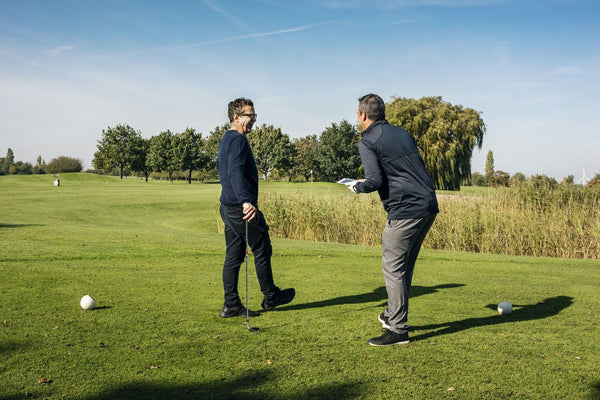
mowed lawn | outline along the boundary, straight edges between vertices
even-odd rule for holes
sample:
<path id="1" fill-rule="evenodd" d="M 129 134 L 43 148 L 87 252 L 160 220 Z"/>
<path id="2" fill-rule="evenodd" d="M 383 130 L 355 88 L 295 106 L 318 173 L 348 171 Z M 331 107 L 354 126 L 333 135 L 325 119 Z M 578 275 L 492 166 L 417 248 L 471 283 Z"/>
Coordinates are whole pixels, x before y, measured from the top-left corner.
<path id="1" fill-rule="evenodd" d="M 62 174 L 60 187 L 53 187 L 53 176 L 0 176 L 0 399 L 398 399 L 402 398 L 425 399 L 600 399 L 600 268 L 599 261 L 516 257 L 422 250 L 415 273 L 410 306 L 411 342 L 408 346 L 370 347 L 366 340 L 382 333 L 377 317 L 387 302 L 380 267 L 380 247 L 371 247 L 274 239 L 273 269 L 277 285 L 297 288 L 295 301 L 251 320 L 261 331 L 253 334 L 244 327 L 245 318 L 222 319 L 217 315 L 222 305 L 221 267 L 224 255 L 224 239 L 217 231 L 219 184 L 148 182 L 85 174 Z M 334 184 L 261 183 L 261 191 L 334 195 L 347 189 Z M 259 309 L 262 299 L 250 257 L 250 309 Z M 96 310 L 82 311 L 78 300 L 87 293 L 98 301 Z M 512 315 L 498 315 L 495 305 L 507 299 L 515 308 Z M 245 293 L 243 265 L 239 292 Z"/>

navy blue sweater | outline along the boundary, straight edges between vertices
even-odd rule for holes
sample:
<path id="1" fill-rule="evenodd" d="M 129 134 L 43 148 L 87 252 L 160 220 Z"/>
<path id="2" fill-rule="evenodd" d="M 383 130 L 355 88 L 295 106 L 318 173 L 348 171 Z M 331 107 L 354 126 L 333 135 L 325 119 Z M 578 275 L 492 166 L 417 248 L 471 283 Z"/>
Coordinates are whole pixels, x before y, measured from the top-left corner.
<path id="1" fill-rule="evenodd" d="M 218 171 L 222 188 L 220 202 L 225 205 L 232 206 L 240 206 L 244 203 L 249 202 L 256 206 L 258 198 L 258 173 L 256 163 L 250 145 L 246 136 L 234 130 L 229 130 L 224 135 L 220 143 L 217 164 Z"/>
<path id="2" fill-rule="evenodd" d="M 425 217 L 439 212 L 437 200 L 432 180 L 426 170 L 424 162 L 420 155 L 414 138 L 405 130 L 390 124 L 385 120 L 378 120 L 372 124 L 365 130 L 359 143 L 359 150 L 365 173 L 365 181 L 354 186 L 358 192 L 368 193 L 377 190 L 388 215 L 388 219 L 413 219 Z"/>

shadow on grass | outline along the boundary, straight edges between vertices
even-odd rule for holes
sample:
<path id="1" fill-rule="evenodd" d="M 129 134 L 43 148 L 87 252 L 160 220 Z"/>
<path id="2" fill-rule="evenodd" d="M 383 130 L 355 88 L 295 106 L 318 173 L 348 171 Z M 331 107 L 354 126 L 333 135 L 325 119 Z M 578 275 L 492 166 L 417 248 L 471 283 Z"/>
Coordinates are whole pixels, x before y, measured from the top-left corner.
<path id="1" fill-rule="evenodd" d="M 98 310 L 109 309 L 113 308 L 113 306 L 103 305 L 102 306 L 98 306 L 93 308 L 94 309 L 88 310 L 86 311 L 93 311 Z"/>
<path id="2" fill-rule="evenodd" d="M 10 224 L 0 223 L 0 229 L 5 228 L 15 228 L 30 227 L 45 226 L 42 224 Z"/>
<path id="3" fill-rule="evenodd" d="M 381 286 L 368 293 L 345 296 L 324 300 L 309 303 L 297 304 L 276 308 L 274 311 L 297 310 L 326 307 L 345 304 L 357 304 L 374 302 L 379 301 L 385 301 L 381 306 L 388 304 L 387 303 L 387 294 L 385 286 Z M 413 285 L 410 292 L 410 298 L 421 296 L 438 292 L 441 289 L 446 289 L 464 286 L 464 284 L 443 284 L 429 287 Z"/>
<path id="4" fill-rule="evenodd" d="M 89 397 L 85 400 L 100 400 L 109 399 L 113 400 L 162 399 L 194 400 L 201 399 L 245 399 L 254 400 L 265 399 L 269 400 L 298 399 L 326 399 L 357 398 L 364 394 L 364 389 L 359 382 L 346 381 L 313 387 L 297 387 L 293 393 L 286 393 L 281 391 L 274 382 L 279 378 L 267 369 L 259 371 L 252 371 L 227 379 L 216 379 L 205 382 L 182 384 L 164 385 L 147 382 L 132 383 L 108 390 L 96 395 Z M 24 398 L 23 394 L 0 397 L 0 400 L 14 400 Z"/>
<path id="5" fill-rule="evenodd" d="M 425 333 L 419 335 L 411 336 L 411 340 L 422 340 L 447 334 L 450 334 L 477 327 L 516 322 L 533 320 L 547 318 L 556 315 L 566 308 L 572 305 L 573 301 L 573 297 L 563 296 L 556 296 L 531 305 L 513 305 L 513 314 L 503 315 L 496 314 L 488 317 L 472 318 L 440 324 L 436 324 L 412 327 L 413 331 L 424 330 L 436 330 L 431 332 Z M 485 307 L 496 310 L 497 305 L 491 304 Z"/>
<path id="6" fill-rule="evenodd" d="M 26 347 L 30 347 L 28 343 L 23 341 L 19 342 L 20 341 L 14 341 L 12 342 L 4 342 L 0 343 L 0 355 L 19 351 Z M 0 365 L 0 372 L 2 367 Z"/>
<path id="7" fill-rule="evenodd" d="M 593 400 L 600 400 L 600 381 L 597 381 L 596 383 L 592 385 L 592 389 L 590 399 Z"/>

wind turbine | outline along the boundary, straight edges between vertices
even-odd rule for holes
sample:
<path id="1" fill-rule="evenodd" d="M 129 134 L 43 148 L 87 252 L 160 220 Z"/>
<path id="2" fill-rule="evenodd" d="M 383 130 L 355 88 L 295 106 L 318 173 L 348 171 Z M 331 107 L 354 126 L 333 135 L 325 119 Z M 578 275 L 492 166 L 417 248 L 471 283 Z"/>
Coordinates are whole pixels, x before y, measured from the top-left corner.
<path id="1" fill-rule="evenodd" d="M 580 184 L 583 186 L 587 186 L 586 185 L 591 179 L 586 177 L 585 173 L 585 169 L 583 169 L 583 175 L 581 179 L 580 179 L 575 183 Z"/>

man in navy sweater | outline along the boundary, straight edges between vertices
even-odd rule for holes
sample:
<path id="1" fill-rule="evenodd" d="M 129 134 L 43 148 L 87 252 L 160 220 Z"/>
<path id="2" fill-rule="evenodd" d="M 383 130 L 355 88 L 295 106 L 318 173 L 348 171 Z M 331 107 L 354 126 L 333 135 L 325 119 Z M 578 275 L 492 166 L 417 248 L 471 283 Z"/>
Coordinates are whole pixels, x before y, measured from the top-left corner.
<path id="1" fill-rule="evenodd" d="M 225 226 L 226 254 L 223 270 L 223 280 L 225 301 L 220 316 L 226 318 L 237 316 L 246 316 L 246 308 L 242 305 L 238 292 L 239 271 L 245 257 L 246 225 L 248 222 L 248 241 L 254 255 L 257 276 L 263 296 L 262 308 L 267 311 L 292 301 L 295 295 L 294 288 L 280 290 L 274 283 L 271 265 L 272 248 L 267 225 L 262 212 L 258 210 L 258 172 L 253 153 L 246 136 L 251 130 L 257 116 L 252 100 L 239 98 L 230 102 L 228 106 L 228 115 L 232 128 L 225 133 L 220 143 L 217 164 L 222 189 L 220 199 L 220 214 Z M 259 316 L 258 312 L 248 310 L 249 316 Z"/>
<path id="2" fill-rule="evenodd" d="M 409 292 L 411 285 L 414 266 L 422 244 L 439 211 L 434 187 L 413 137 L 403 129 L 389 124 L 385 119 L 385 104 L 379 95 L 369 94 L 359 98 L 358 123 L 363 130 L 362 137 L 359 143 L 359 150 L 366 178 L 346 184 L 354 193 L 369 193 L 377 190 L 388 215 L 382 238 L 382 268 L 388 296 L 388 305 L 378 319 L 386 330 L 382 336 L 370 339 L 368 343 L 374 346 L 405 344 L 409 342 L 407 325 Z"/>

